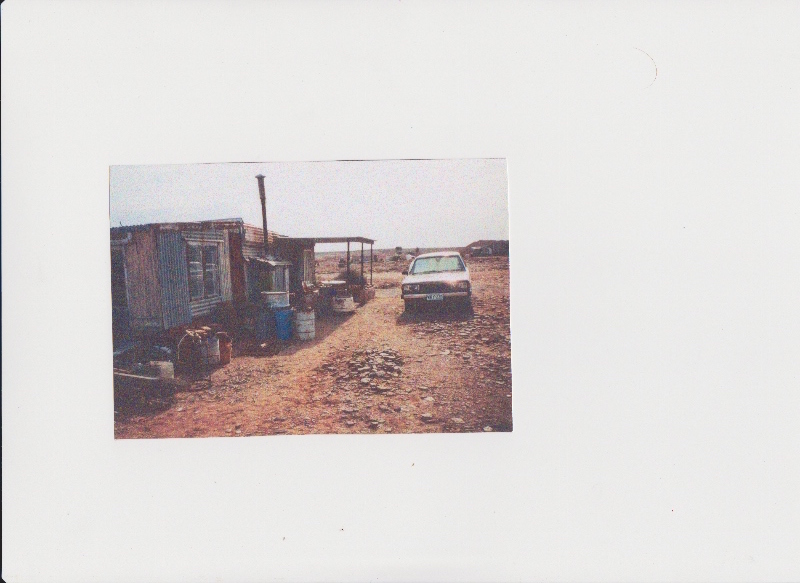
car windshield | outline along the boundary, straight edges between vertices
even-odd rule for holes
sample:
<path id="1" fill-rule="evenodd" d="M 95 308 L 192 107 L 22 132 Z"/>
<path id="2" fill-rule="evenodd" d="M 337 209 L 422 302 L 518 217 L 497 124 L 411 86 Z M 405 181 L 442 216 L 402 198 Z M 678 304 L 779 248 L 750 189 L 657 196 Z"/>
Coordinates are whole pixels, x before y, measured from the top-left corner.
<path id="1" fill-rule="evenodd" d="M 416 259 L 410 272 L 412 274 L 420 274 L 440 272 L 465 271 L 465 267 L 459 256 L 435 256 Z"/>

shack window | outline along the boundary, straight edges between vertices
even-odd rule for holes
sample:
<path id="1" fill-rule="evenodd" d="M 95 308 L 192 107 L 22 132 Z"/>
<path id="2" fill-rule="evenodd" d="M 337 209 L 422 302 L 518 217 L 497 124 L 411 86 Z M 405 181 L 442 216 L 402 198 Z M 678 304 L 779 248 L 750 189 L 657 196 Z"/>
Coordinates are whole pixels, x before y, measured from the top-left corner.
<path id="1" fill-rule="evenodd" d="M 190 300 L 196 300 L 218 296 L 220 292 L 219 273 L 219 248 L 217 244 L 205 245 L 191 243 L 187 245 L 187 254 Z"/>

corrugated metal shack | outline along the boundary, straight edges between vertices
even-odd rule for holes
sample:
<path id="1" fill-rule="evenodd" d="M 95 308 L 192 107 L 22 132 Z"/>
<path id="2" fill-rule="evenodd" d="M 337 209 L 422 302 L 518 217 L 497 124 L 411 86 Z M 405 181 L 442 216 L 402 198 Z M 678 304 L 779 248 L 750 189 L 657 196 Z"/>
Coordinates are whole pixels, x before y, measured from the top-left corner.
<path id="1" fill-rule="evenodd" d="M 246 224 L 239 218 L 213 221 L 150 224 L 111 228 L 112 303 L 115 340 L 132 335 L 163 330 L 190 323 L 195 318 L 209 314 L 214 307 L 224 302 L 241 303 L 257 297 L 259 291 L 301 291 L 303 281 L 314 282 L 314 239 L 294 239 L 269 232 L 270 249 L 275 254 L 267 259 L 263 246 L 263 229 Z"/>
<path id="2" fill-rule="evenodd" d="M 288 291 L 292 293 L 302 293 L 302 283 L 315 284 L 315 259 L 314 250 L 315 240 L 311 238 L 293 238 L 269 232 L 269 245 L 271 252 L 271 258 L 265 258 L 263 228 L 244 223 L 242 253 L 247 297 L 255 301 L 259 291 Z"/>

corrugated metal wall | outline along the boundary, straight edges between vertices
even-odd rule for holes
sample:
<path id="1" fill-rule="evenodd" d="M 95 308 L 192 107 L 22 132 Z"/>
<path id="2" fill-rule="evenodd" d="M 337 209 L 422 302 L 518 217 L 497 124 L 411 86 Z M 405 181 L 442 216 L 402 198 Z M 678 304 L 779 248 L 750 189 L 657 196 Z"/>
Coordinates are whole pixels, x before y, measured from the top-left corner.
<path id="1" fill-rule="evenodd" d="M 161 304 L 164 329 L 190 322 L 192 317 L 189 304 L 188 272 L 185 248 L 185 241 L 180 232 L 176 231 L 161 231 L 158 235 L 159 275 L 161 286 Z"/>
<path id="2" fill-rule="evenodd" d="M 213 307 L 223 302 L 232 301 L 231 271 L 230 262 L 230 249 L 228 231 L 206 230 L 208 231 L 186 231 L 182 233 L 184 241 L 203 243 L 220 243 L 219 262 L 220 296 L 189 301 L 189 306 L 192 319 L 193 318 L 210 313 Z M 186 297 L 189 298 L 188 285 L 188 274 L 187 277 Z"/>
<path id="3" fill-rule="evenodd" d="M 155 237 L 153 231 L 141 231 L 132 233 L 131 241 L 124 246 L 126 281 L 131 329 L 138 330 L 160 328 L 161 324 L 161 293 L 158 272 L 158 261 Z"/>
<path id="4" fill-rule="evenodd" d="M 228 230 L 231 283 L 233 302 L 241 303 L 247 301 L 246 286 L 245 263 L 243 253 L 243 245 L 242 236 L 238 231 Z"/>
<path id="5" fill-rule="evenodd" d="M 244 224 L 245 237 L 242 248 L 243 256 L 247 259 L 264 256 L 263 237 L 263 228 L 256 227 L 252 225 Z M 269 231 L 269 244 L 273 250 L 275 242 L 275 234 Z"/>

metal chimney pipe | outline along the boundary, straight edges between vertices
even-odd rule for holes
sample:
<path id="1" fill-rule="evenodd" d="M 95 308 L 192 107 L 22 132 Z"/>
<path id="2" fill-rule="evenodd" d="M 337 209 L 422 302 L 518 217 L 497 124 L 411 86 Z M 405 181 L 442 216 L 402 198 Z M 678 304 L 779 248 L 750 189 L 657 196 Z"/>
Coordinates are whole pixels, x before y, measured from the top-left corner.
<path id="1" fill-rule="evenodd" d="M 264 246 L 265 256 L 269 257 L 269 247 L 267 223 L 266 206 L 266 199 L 264 183 L 264 175 L 260 174 L 256 176 L 258 182 L 262 211 L 262 218 L 264 238 L 263 242 Z"/>

